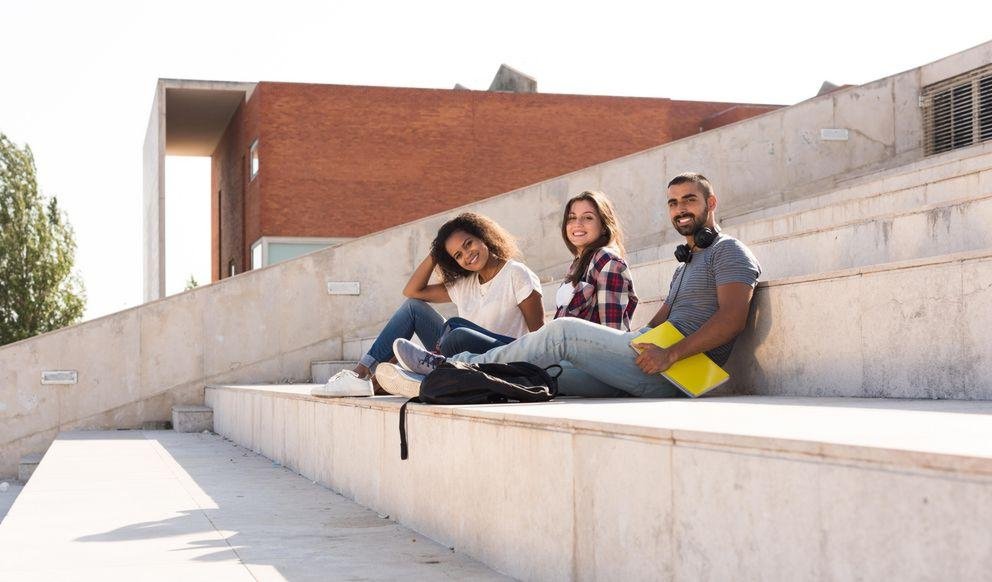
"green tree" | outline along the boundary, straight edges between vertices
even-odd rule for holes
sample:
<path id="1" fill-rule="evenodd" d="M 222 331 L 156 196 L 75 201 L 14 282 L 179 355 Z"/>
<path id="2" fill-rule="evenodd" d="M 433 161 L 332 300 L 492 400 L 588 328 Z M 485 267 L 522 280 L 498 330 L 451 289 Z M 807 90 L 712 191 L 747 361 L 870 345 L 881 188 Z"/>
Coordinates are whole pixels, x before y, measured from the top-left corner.
<path id="1" fill-rule="evenodd" d="M 34 158 L 29 147 L 19 148 L 0 132 L 0 345 L 6 344 L 73 324 L 82 316 L 85 304 L 85 294 L 79 277 L 73 273 L 75 247 L 74 234 L 55 198 L 47 199 L 38 192 Z"/>

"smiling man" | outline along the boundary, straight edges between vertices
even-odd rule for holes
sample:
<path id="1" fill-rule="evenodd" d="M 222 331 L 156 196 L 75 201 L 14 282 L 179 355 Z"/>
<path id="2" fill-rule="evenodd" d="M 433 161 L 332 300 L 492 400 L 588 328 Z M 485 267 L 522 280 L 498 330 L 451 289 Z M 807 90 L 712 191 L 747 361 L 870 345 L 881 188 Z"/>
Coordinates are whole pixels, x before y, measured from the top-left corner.
<path id="1" fill-rule="evenodd" d="M 649 328 L 669 321 L 687 337 L 667 350 L 651 344 L 639 344 L 643 350 L 638 356 L 630 349 L 630 341 L 648 328 L 628 333 L 574 318 L 557 319 L 507 345 L 477 355 L 463 353 L 452 356 L 447 360 L 474 363 L 528 361 L 545 367 L 565 360 L 570 363 L 559 380 L 560 394 L 593 397 L 639 396 L 644 397 L 666 397 L 680 394 L 679 390 L 659 374 L 678 360 L 703 352 L 722 365 L 727 361 L 737 336 L 745 327 L 750 303 L 761 269 L 755 257 L 743 243 L 719 231 L 715 214 L 718 202 L 710 182 L 700 173 L 684 173 L 671 180 L 666 191 L 670 222 L 687 241 L 675 251 L 680 264 L 673 275 L 668 296 L 651 321 Z M 445 359 L 404 340 L 397 340 L 393 351 L 404 368 L 418 374 L 427 374 Z M 388 392 L 408 396 L 417 396 L 420 383 L 392 367 L 380 367 L 379 381 Z"/>

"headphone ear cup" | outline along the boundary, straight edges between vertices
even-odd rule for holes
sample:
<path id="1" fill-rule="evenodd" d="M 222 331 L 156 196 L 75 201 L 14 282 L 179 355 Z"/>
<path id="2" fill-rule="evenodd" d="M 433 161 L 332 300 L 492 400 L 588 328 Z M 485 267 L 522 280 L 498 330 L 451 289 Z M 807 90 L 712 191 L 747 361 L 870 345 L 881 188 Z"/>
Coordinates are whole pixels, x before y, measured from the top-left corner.
<path id="1" fill-rule="evenodd" d="M 689 245 L 683 244 L 677 246 L 675 250 L 674 255 L 678 262 L 684 263 L 688 263 L 691 261 L 692 257 L 691 247 Z"/>
<path id="2" fill-rule="evenodd" d="M 719 233 L 713 229 L 708 227 L 703 227 L 694 233 L 694 240 L 697 247 L 702 248 L 707 248 L 713 244 L 718 236 Z"/>

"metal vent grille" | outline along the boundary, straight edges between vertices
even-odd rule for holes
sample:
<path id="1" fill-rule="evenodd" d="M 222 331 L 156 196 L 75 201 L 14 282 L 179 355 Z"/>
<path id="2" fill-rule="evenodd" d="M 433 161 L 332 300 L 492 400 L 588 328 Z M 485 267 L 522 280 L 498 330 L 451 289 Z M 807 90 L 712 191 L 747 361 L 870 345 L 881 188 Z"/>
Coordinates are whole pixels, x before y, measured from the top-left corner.
<path id="1" fill-rule="evenodd" d="M 926 156 L 972 145 L 983 141 L 992 140 L 992 65 L 988 65 L 926 87 L 922 90 L 921 99 L 925 132 L 925 142 Z"/>

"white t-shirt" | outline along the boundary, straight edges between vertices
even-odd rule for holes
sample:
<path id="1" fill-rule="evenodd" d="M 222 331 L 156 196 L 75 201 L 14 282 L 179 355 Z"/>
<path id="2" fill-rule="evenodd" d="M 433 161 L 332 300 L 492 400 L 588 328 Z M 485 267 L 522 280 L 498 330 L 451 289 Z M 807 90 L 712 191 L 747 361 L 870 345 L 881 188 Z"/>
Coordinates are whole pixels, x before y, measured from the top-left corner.
<path id="1" fill-rule="evenodd" d="M 560 286 L 556 294 L 556 306 L 559 308 L 564 307 L 569 305 L 575 292 L 575 285 L 565 280 Z"/>
<path id="2" fill-rule="evenodd" d="M 479 284 L 477 272 L 459 279 L 447 287 L 448 294 L 458 309 L 459 316 L 495 333 L 517 338 L 529 332 L 522 313 L 518 305 L 534 292 L 541 294 L 540 279 L 526 265 L 510 259 L 501 269 L 494 278 L 483 284 Z"/>

